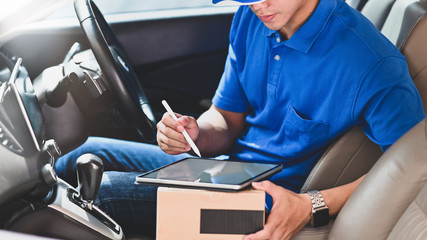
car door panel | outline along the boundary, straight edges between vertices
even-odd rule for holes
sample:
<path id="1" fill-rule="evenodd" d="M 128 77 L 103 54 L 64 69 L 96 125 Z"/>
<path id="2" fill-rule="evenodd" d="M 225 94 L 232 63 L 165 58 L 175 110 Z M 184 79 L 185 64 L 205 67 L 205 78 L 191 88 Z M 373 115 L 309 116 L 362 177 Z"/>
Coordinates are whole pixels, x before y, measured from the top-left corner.
<path id="1" fill-rule="evenodd" d="M 196 116 L 207 107 L 210 99 L 213 95 L 222 73 L 228 48 L 228 35 L 233 14 L 219 14 L 221 15 L 199 16 L 155 20 L 113 24 L 112 28 L 127 54 L 142 84 L 155 113 L 159 117 L 164 111 L 160 103 L 162 99 L 167 99 L 173 107 L 175 111 Z"/>

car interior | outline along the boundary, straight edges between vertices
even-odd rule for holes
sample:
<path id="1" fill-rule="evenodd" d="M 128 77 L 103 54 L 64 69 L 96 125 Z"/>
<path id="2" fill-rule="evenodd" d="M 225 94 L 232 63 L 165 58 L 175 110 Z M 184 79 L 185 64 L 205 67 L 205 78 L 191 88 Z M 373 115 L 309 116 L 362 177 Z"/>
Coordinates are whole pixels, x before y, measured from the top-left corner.
<path id="1" fill-rule="evenodd" d="M 91 0 L 73 0 L 75 17 L 49 25 L 43 20 L 23 25 L 8 39 L 0 41 L 0 157 L 0 239 L 151 239 L 144 236 L 127 236 L 116 222 L 91 203 L 97 193 L 102 173 L 102 162 L 94 155 L 84 155 L 79 158 L 77 172 L 80 186 L 72 186 L 55 175 L 54 160 L 80 145 L 90 136 L 104 136 L 155 144 L 155 124 L 165 112 L 160 101 L 167 100 L 176 112 L 197 117 L 210 106 L 210 102 L 222 73 L 228 48 L 228 33 L 236 7 L 226 7 L 207 9 L 201 8 L 186 14 L 176 11 L 168 10 L 147 14 L 135 12 L 105 16 L 100 5 Z M 301 191 L 320 190 L 346 184 L 366 174 L 364 179 L 339 214 L 326 226 L 318 228 L 307 226 L 293 239 L 427 239 L 427 129 L 425 119 L 404 135 L 384 153 L 365 134 L 360 127 L 355 127 L 334 141 L 323 154 L 308 177 Z M 426 111 L 427 107 L 427 0 L 346 0 L 348 4 L 363 14 L 400 50 L 407 60 L 410 74 L 421 96 Z"/>

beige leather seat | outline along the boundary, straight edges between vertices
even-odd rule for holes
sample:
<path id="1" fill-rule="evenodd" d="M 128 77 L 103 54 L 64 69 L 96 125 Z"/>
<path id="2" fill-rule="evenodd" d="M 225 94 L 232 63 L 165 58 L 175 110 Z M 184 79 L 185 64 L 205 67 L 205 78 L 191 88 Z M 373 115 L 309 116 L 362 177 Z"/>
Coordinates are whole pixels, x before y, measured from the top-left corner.
<path id="1" fill-rule="evenodd" d="M 382 153 L 381 149 L 367 137 L 358 126 L 345 134 L 332 144 L 330 146 L 319 160 L 307 179 L 300 192 L 306 192 L 313 189 L 325 189 L 345 184 L 355 180 L 367 172 L 381 155 Z M 406 7 L 417 0 L 369 0 L 361 11 L 378 29 L 386 29 L 382 31 L 385 36 L 391 39 L 395 39 L 393 43 L 396 43 L 400 32 Z M 426 90 L 427 97 L 427 82 L 418 81 L 421 88 Z M 402 38 L 409 34 L 402 33 Z M 350 1 L 346 3 L 353 4 L 356 2 Z M 414 62 L 419 62 L 417 58 Z M 425 87 L 420 85 L 425 83 Z M 419 93 L 423 94 L 423 89 Z"/>
<path id="2" fill-rule="evenodd" d="M 427 112 L 427 13 L 427 0 L 422 0 L 408 6 L 406 9 L 404 19 L 401 30 L 397 40 L 397 44 L 400 48 L 401 51 L 406 58 L 408 65 L 410 74 L 421 96 L 423 103 L 425 112 Z"/>
<path id="3" fill-rule="evenodd" d="M 307 179 L 301 191 L 304 192 L 314 189 L 324 189 L 341 185 L 353 181 L 367 172 L 381 155 L 382 153 L 379 147 L 368 139 L 360 128 L 354 128 L 331 145 L 319 160 Z M 405 4 L 401 1 L 414 1 L 412 0 L 397 0 L 393 9 L 388 18 L 394 19 L 395 18 L 401 19 L 402 23 L 398 24 L 400 31 L 396 38 L 396 43 L 400 45 L 400 49 L 406 58 L 408 63 L 410 74 L 415 83 L 423 101 L 424 109 L 427 113 L 427 28 L 426 11 L 427 0 L 421 0 L 408 5 Z M 393 31 L 389 33 L 393 36 L 396 35 Z M 370 0 L 369 3 L 376 0 Z M 386 20 L 390 23 L 392 21 Z"/>
<path id="4" fill-rule="evenodd" d="M 344 239 L 348 240 L 357 239 L 391 239 L 427 239 L 427 135 L 426 122 L 424 119 L 390 147 L 369 172 L 345 205 L 336 219 L 328 238 L 332 240 Z"/>
<path id="5" fill-rule="evenodd" d="M 322 155 L 309 175 L 302 188 L 300 191 L 304 193 L 310 190 L 321 190 L 338 186 L 354 181 L 369 171 L 376 161 L 382 155 L 382 151 L 379 146 L 374 143 L 368 138 L 360 127 L 355 127 L 341 137 L 329 146 L 329 147 Z"/>
<path id="6" fill-rule="evenodd" d="M 350 198 L 335 220 L 328 225 L 317 229 L 307 226 L 293 240 L 323 239 L 340 240 L 344 239 L 348 240 L 357 239 L 375 240 L 384 239 L 396 240 L 407 239 L 427 239 L 427 193 L 427 131 L 426 118 L 404 135 L 384 153 L 378 161 L 368 173 L 362 182 Z"/>
<path id="7" fill-rule="evenodd" d="M 329 239 L 384 239 L 389 235 L 389 239 L 402 239 L 404 235 L 408 239 L 427 239 L 427 221 L 425 217 L 427 209 L 427 188 L 425 184 L 427 177 L 427 155 L 426 124 L 424 120 L 405 135 L 386 152 L 367 176 L 373 175 L 377 177 L 367 177 L 350 199 L 355 199 L 348 202 L 337 218 L 336 223 L 332 222 L 327 226 L 315 230 L 308 226 L 294 239 L 327 239 L 329 230 L 333 228 Z M 411 75 L 420 93 L 426 112 L 427 106 L 427 5 L 427 0 L 421 0 L 407 6 L 401 5 L 403 23 L 398 37 L 401 51 L 406 57 Z M 304 190 L 324 187 L 331 183 L 330 176 L 324 177 L 319 175 L 308 178 Z M 316 167 L 327 166 L 330 171 L 335 169 L 331 167 L 338 160 L 327 152 Z M 335 143 L 329 148 L 337 150 L 336 156 L 340 156 L 339 152 L 342 141 L 350 144 L 350 139 L 344 140 L 344 138 L 349 138 L 354 133 L 348 132 L 346 136 Z M 395 228 L 384 212 L 389 212 L 388 208 L 397 211 L 393 213 L 394 221 L 398 222 Z M 403 186 L 406 178 L 418 185 L 410 186 Z M 369 155 L 366 148 L 360 148 L 363 152 L 357 152 L 358 156 Z M 323 172 L 322 176 L 328 169 L 312 171 L 313 175 Z M 368 202 L 371 209 L 360 209 L 362 205 Z M 418 171 L 411 172 L 405 168 L 415 167 Z M 381 235 L 363 235 L 371 232 L 371 230 Z M 353 232 L 353 223 L 359 227 Z M 318 179 L 320 183 L 312 182 L 312 179 Z M 362 138 L 364 134 L 360 132 L 358 138 Z M 363 144 L 373 144 L 368 140 Z M 424 236 L 420 238 L 408 237 L 412 236 Z M 404 203 L 397 199 L 406 199 Z M 419 219 L 424 214 L 423 222 Z M 389 180 L 378 180 L 385 177 Z M 401 178 L 403 185 L 399 185 Z M 389 17 L 394 18 L 391 12 Z M 419 193 L 418 199 L 414 197 Z M 326 159 L 328 163 L 322 163 Z M 332 175 L 338 175 L 335 171 Z M 362 217 L 353 218 L 358 215 Z"/>

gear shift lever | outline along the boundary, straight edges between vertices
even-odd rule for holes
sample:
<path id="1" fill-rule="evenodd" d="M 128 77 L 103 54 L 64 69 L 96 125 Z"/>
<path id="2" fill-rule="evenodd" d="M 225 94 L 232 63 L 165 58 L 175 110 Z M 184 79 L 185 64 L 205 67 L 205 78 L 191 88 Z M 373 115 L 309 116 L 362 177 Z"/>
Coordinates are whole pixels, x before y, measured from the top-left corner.
<path id="1" fill-rule="evenodd" d="M 82 155 L 77 159 L 76 164 L 78 184 L 78 188 L 80 193 L 81 198 L 87 202 L 89 210 L 93 208 L 92 207 L 93 201 L 96 197 L 99 189 L 103 171 L 103 163 L 101 159 L 95 155 L 90 153 L 87 153 Z"/>

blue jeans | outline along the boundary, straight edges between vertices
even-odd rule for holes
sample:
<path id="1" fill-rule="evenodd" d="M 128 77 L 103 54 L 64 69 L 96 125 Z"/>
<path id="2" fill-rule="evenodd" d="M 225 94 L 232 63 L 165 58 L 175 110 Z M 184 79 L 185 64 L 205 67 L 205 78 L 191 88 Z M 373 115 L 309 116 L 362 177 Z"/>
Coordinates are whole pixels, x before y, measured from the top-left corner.
<path id="1" fill-rule="evenodd" d="M 141 185 L 135 184 L 135 177 L 140 174 L 190 156 L 189 154 L 171 155 L 164 153 L 158 146 L 154 145 L 135 142 L 114 139 L 95 137 L 90 137 L 86 142 L 74 150 L 61 157 L 57 160 L 55 165 L 58 176 L 72 185 L 77 186 L 77 181 L 75 163 L 78 157 L 85 153 L 93 153 L 102 159 L 104 163 L 104 174 L 95 204 L 115 220 L 118 224 L 122 226 L 123 230 L 126 235 L 139 235 L 154 236 L 156 227 L 156 208 L 157 188 L 153 186 Z"/>

